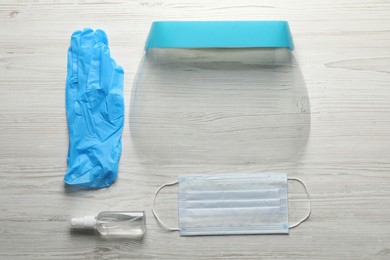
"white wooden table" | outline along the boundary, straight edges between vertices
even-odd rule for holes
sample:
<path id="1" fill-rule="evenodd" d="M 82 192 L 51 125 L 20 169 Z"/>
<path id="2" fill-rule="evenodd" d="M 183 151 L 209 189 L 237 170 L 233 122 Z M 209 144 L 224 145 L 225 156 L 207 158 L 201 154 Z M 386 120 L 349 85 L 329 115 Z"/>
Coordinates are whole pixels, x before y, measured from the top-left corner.
<path id="1" fill-rule="evenodd" d="M 108 259 L 112 258 L 141 259 L 236 259 L 240 258 L 249 259 L 390 259 L 390 14 L 390 1 L 314 1 L 205 1 L 141 0 L 137 1 L 115 0 L 46 0 L 24 1 L 2 0 L 0 6 L 0 259 Z M 289 20 L 296 47 L 295 54 L 305 79 L 310 109 L 309 131 L 300 155 L 291 159 L 272 161 L 256 160 L 250 163 L 230 163 L 221 162 L 189 163 L 164 161 L 156 154 L 145 154 L 140 152 L 136 136 L 130 134 L 130 102 L 134 77 L 143 54 L 143 47 L 150 25 L 153 20 Z M 225 172 L 260 172 L 264 171 L 286 172 L 305 180 L 312 195 L 312 215 L 308 222 L 291 231 L 290 235 L 202 237 L 181 237 L 176 233 L 163 231 L 152 217 L 151 204 L 154 192 L 159 185 L 186 174 L 215 174 Z M 117 182 L 109 188 L 91 191 L 66 188 L 63 182 L 68 142 L 65 105 L 66 54 L 71 32 L 84 27 L 103 28 L 109 36 L 112 56 L 125 68 L 125 91 L 126 115 L 123 136 L 123 150 Z M 71 233 L 68 228 L 70 217 L 95 214 L 103 210 L 127 210 L 145 210 L 147 215 L 147 234 L 143 240 L 107 240 L 98 236 Z M 159 211 L 166 222 L 174 226 L 177 222 L 176 188 L 168 188 L 159 199 Z M 175 143 L 175 134 L 172 130 L 171 140 Z"/>

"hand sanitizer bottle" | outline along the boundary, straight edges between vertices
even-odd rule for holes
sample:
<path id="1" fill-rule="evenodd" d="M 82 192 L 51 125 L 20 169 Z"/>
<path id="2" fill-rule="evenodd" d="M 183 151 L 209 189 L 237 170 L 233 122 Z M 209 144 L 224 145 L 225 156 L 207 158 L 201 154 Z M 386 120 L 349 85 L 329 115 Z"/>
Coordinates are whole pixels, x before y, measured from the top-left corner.
<path id="1" fill-rule="evenodd" d="M 71 223 L 71 228 L 80 229 L 95 229 L 101 234 L 105 236 L 116 236 L 133 237 L 135 238 L 143 236 L 146 230 L 145 227 L 145 215 L 144 211 L 105 211 L 100 213 L 96 216 L 87 216 L 79 218 L 72 218 Z"/>

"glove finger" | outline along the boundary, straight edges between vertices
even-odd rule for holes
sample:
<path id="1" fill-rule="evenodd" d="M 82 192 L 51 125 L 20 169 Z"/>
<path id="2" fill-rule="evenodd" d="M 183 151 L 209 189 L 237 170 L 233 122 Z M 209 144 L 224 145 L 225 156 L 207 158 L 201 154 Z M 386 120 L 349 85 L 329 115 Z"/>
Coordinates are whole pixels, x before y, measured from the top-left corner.
<path id="1" fill-rule="evenodd" d="M 77 86 L 77 82 L 74 82 L 73 67 L 73 59 L 72 55 L 71 46 L 68 50 L 68 58 L 66 86 L 66 110 L 68 118 L 72 114 L 74 105 L 75 100 L 76 102 Z"/>
<path id="2" fill-rule="evenodd" d="M 107 97 L 108 116 L 112 122 L 117 124 L 117 127 L 123 127 L 124 105 L 123 90 L 124 72 L 122 67 L 118 66 L 114 69 L 112 76 L 111 89 L 109 94 Z M 117 120 L 121 118 L 123 120 Z"/>
<path id="3" fill-rule="evenodd" d="M 104 94 L 101 87 L 101 59 L 104 46 L 102 43 L 99 43 L 94 46 L 92 50 L 91 60 L 89 69 L 87 87 L 86 94 L 92 110 L 92 113 L 96 112 L 96 111 L 104 98 Z"/>
<path id="4" fill-rule="evenodd" d="M 107 46 L 108 46 L 108 38 L 106 34 L 103 30 L 97 29 L 95 32 L 95 42 L 98 43 L 100 42 Z"/>
<path id="5" fill-rule="evenodd" d="M 81 98 L 85 92 L 87 88 L 87 83 L 89 71 L 90 64 L 91 62 L 92 50 L 95 45 L 95 40 L 94 31 L 89 28 L 85 28 L 81 33 L 80 43 L 80 47 L 78 59 L 78 92 Z"/>
<path id="6" fill-rule="evenodd" d="M 110 87 L 113 73 L 115 66 L 113 66 L 109 48 L 105 45 L 102 52 L 101 61 L 101 78 L 102 90 L 104 91 L 105 95 L 108 95 L 110 91 Z"/>
<path id="7" fill-rule="evenodd" d="M 70 79 L 73 73 L 72 74 L 73 64 L 72 52 L 71 45 L 68 49 L 67 56 L 67 80 Z"/>
<path id="8" fill-rule="evenodd" d="M 110 93 L 114 93 L 118 94 L 123 95 L 123 87 L 124 75 L 124 71 L 122 67 L 118 65 L 119 66 L 116 66 L 113 72 L 110 89 Z"/>
<path id="9" fill-rule="evenodd" d="M 73 33 L 71 37 L 71 46 L 70 46 L 72 54 L 72 70 L 73 76 L 74 74 L 77 79 L 78 67 L 78 59 L 80 47 L 80 43 L 81 31 L 79 30 Z"/>
<path id="10" fill-rule="evenodd" d="M 79 43 L 81 31 L 75 31 L 71 37 L 71 44 L 68 50 L 68 64 L 67 68 L 66 91 L 66 110 L 68 117 L 69 124 L 71 123 L 69 119 L 71 119 L 70 117 L 73 113 L 74 109 L 74 105 L 76 101 L 77 97 L 77 81 L 78 83 L 77 74 L 78 53 L 79 49 Z"/>

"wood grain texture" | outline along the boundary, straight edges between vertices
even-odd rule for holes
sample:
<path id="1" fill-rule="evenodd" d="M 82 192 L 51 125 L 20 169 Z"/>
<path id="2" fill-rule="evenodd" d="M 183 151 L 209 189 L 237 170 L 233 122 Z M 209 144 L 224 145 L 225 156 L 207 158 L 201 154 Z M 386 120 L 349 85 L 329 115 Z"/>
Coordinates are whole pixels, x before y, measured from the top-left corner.
<path id="1" fill-rule="evenodd" d="M 390 73 L 390 1 L 353 0 L 316 2 L 312 1 L 205 1 L 141 0 L 137 1 L 79 0 L 1 0 L 0 8 L 0 259 L 7 259 L 209 259 L 390 259 Z M 143 47 L 150 25 L 153 20 L 289 20 L 296 47 L 294 53 L 306 82 L 307 95 L 310 106 L 310 129 L 300 156 L 287 160 L 266 161 L 257 157 L 246 163 L 241 159 L 231 163 L 221 160 L 207 162 L 178 160 L 168 161 L 163 153 L 142 153 L 136 136 L 130 134 L 132 84 L 143 55 Z M 177 233 L 164 232 L 157 224 L 151 215 L 151 202 L 156 188 L 163 183 L 174 180 L 178 175 L 232 172 L 256 172 L 273 171 L 284 172 L 304 179 L 312 194 L 312 215 L 310 220 L 286 236 L 179 237 Z M 86 26 L 105 29 L 109 37 L 112 55 L 125 68 L 125 84 L 126 120 L 123 135 L 123 150 L 118 181 L 108 189 L 89 191 L 65 187 L 62 180 L 65 171 L 68 140 L 65 113 L 65 101 L 66 53 L 72 31 Z M 97 236 L 70 233 L 67 222 L 73 216 L 94 214 L 103 210 L 124 210 L 147 210 L 147 233 L 143 241 L 123 240 L 106 240 Z M 200 123 L 207 127 L 214 123 L 225 122 L 230 130 L 244 131 L 253 138 L 259 126 L 255 116 L 252 124 L 224 105 L 224 109 L 208 117 L 201 114 L 182 114 L 185 124 Z M 162 218 L 171 226 L 177 223 L 177 188 L 171 187 L 161 194 L 158 209 Z M 293 208 L 299 212 L 305 206 L 298 186 L 292 186 Z M 175 131 L 181 131 L 176 122 L 174 131 L 165 131 L 161 144 L 171 139 L 175 143 Z M 155 118 L 142 117 L 145 123 L 164 122 L 164 115 L 154 114 Z M 233 128 L 230 119 L 236 117 L 244 123 L 243 128 Z M 237 95 L 237 102 L 246 102 Z M 211 96 L 218 101 L 216 91 Z M 187 93 L 176 92 L 176 97 Z M 241 154 L 238 149 L 230 154 Z M 287 154 L 282 146 L 280 152 Z"/>

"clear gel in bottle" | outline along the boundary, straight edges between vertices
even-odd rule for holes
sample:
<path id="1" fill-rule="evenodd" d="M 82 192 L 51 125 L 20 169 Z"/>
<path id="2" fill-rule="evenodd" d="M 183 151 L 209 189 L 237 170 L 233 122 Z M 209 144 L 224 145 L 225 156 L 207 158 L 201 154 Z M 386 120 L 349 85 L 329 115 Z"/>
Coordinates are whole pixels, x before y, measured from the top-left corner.
<path id="1" fill-rule="evenodd" d="M 143 236 L 146 230 L 145 227 L 145 215 L 144 211 L 105 211 L 100 213 L 96 216 L 87 216 L 79 218 L 72 218 L 71 223 L 71 227 L 77 229 L 95 229 L 101 234 L 105 236 L 114 236 L 131 237 L 138 238 Z"/>

